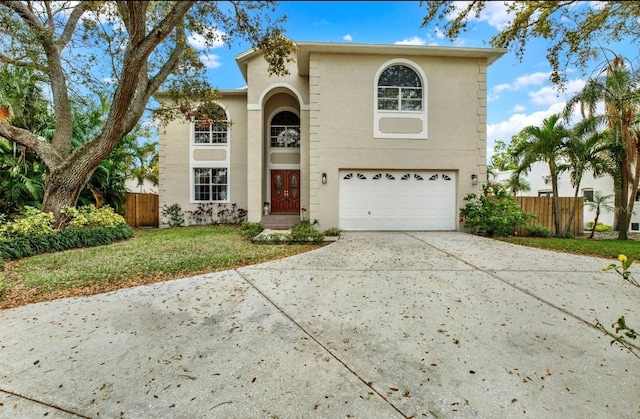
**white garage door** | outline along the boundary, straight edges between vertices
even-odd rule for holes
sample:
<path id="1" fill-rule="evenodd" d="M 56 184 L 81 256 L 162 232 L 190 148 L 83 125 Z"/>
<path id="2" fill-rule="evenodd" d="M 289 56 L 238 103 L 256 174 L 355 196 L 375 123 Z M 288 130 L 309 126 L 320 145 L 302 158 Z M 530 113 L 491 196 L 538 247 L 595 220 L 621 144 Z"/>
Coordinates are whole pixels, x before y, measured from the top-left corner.
<path id="1" fill-rule="evenodd" d="M 346 230 L 456 230 L 456 191 L 455 172 L 437 171 L 395 171 L 373 170 L 341 170 L 339 186 L 339 228 Z"/>

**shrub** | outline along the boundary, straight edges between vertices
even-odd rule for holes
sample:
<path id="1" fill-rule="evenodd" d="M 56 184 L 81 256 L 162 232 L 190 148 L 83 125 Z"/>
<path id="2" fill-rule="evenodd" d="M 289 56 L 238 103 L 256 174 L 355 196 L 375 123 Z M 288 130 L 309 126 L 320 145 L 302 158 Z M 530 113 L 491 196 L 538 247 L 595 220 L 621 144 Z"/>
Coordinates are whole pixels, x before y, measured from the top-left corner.
<path id="1" fill-rule="evenodd" d="M 319 243 L 324 240 L 324 235 L 316 229 L 317 220 L 313 224 L 307 220 L 304 220 L 294 225 L 291 228 L 287 238 L 289 242 L 306 242 Z"/>
<path id="2" fill-rule="evenodd" d="M 185 220 L 184 218 L 184 214 L 179 204 L 175 203 L 169 206 L 165 205 L 164 204 L 161 214 L 167 220 L 167 224 L 171 227 L 179 227 L 183 225 Z"/>
<path id="3" fill-rule="evenodd" d="M 336 227 L 332 227 L 323 231 L 322 234 L 325 236 L 340 236 L 342 231 L 342 230 Z"/>
<path id="4" fill-rule="evenodd" d="M 506 236 L 513 235 L 516 229 L 524 227 L 528 221 L 533 215 L 525 212 L 513 197 L 509 194 L 505 188 L 498 184 L 492 183 L 488 185 L 483 185 L 483 193 L 479 197 L 475 194 L 468 194 L 464 199 L 468 203 L 460 210 L 461 221 L 464 221 L 464 227 L 469 228 L 476 234 L 487 236 Z"/>
<path id="5" fill-rule="evenodd" d="M 264 230 L 264 226 L 259 222 L 254 222 L 244 221 L 241 226 L 241 235 L 245 238 L 250 240 L 254 238 L 260 234 Z"/>
<path id="6" fill-rule="evenodd" d="M 191 221 L 198 225 L 221 224 L 240 224 L 246 219 L 247 211 L 244 209 L 237 207 L 237 204 L 213 203 L 199 203 L 195 211 L 186 211 Z"/>
<path id="7" fill-rule="evenodd" d="M 528 225 L 522 229 L 524 237 L 525 236 L 538 237 L 542 237 L 546 238 L 551 237 L 552 231 L 544 226 L 538 225 Z"/>
<path id="8" fill-rule="evenodd" d="M 62 213 L 70 217 L 70 220 L 67 225 L 68 228 L 81 228 L 104 227 L 113 227 L 126 223 L 125 219 L 114 211 L 111 207 L 107 205 L 97 208 L 93 205 L 89 205 L 78 208 L 68 207 L 61 210 Z"/>
<path id="9" fill-rule="evenodd" d="M 13 221 L 0 226 L 0 237 L 7 239 L 11 238 L 33 236 L 53 233 L 54 231 L 53 225 L 54 219 L 53 213 L 45 213 L 36 208 L 32 207 L 26 206 L 21 214 Z"/>
<path id="10" fill-rule="evenodd" d="M 598 232 L 609 232 L 613 231 L 613 227 L 608 225 L 603 224 L 602 222 L 598 222 L 595 231 Z M 592 229 L 594 224 L 593 221 L 591 221 L 587 223 L 587 224 L 588 229 L 591 230 Z"/>
<path id="11" fill-rule="evenodd" d="M 114 227 L 98 227 L 77 229 L 73 228 L 58 232 L 22 237 L 11 238 L 0 242 L 0 260 L 5 261 L 13 260 L 41 253 L 64 251 L 70 249 L 84 247 L 90 247 L 109 244 L 119 240 L 127 239 L 133 236 L 133 231 L 125 222 Z"/>

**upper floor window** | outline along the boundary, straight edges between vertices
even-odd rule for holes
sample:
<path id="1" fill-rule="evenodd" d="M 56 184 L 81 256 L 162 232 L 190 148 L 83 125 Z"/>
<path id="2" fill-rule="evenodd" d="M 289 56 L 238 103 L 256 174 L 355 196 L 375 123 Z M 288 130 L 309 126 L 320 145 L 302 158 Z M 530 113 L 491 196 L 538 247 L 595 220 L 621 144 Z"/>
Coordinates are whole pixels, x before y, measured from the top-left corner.
<path id="1" fill-rule="evenodd" d="M 272 118 L 270 130 L 270 143 L 272 148 L 300 148 L 300 119 L 295 113 L 288 111 L 281 111 Z"/>
<path id="2" fill-rule="evenodd" d="M 423 107 L 423 86 L 420 78 L 414 70 L 407 66 L 398 64 L 392 65 L 383 71 L 378 80 L 378 110 L 401 111 L 422 111 Z"/>
<path id="3" fill-rule="evenodd" d="M 194 144 L 227 144 L 228 140 L 228 125 L 227 121 L 223 121 L 211 122 L 196 120 L 194 124 Z"/>

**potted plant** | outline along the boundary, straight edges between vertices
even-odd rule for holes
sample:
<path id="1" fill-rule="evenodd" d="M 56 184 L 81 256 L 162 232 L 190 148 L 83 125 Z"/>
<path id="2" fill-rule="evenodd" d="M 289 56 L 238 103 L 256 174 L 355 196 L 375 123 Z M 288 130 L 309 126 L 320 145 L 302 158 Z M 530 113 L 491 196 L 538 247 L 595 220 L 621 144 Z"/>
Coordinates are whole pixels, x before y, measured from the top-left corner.
<path id="1" fill-rule="evenodd" d="M 264 201 L 266 202 L 263 202 L 263 207 L 264 215 L 269 215 L 270 203 L 268 201 Z"/>

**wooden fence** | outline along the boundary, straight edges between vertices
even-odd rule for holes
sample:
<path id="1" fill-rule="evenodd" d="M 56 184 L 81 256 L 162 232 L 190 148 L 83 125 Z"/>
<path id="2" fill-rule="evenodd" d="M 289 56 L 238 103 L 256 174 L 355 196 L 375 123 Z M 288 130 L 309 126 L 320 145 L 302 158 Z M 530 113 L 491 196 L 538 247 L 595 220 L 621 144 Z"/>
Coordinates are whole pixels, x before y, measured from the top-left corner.
<path id="1" fill-rule="evenodd" d="M 159 198 L 158 194 L 132 193 L 128 193 L 125 205 L 125 220 L 130 226 L 135 228 L 140 227 L 159 227 Z"/>
<path id="2" fill-rule="evenodd" d="M 534 224 L 541 225 L 550 229 L 554 234 L 553 211 L 553 197 L 515 197 L 525 212 L 536 214 L 537 218 L 530 220 L 529 224 Z M 578 203 L 576 207 L 575 214 L 571 225 L 569 231 L 574 236 L 582 235 L 584 226 L 583 219 L 583 197 L 574 198 L 572 197 L 559 197 L 560 203 L 560 225 L 563 229 L 570 213 L 573 202 L 577 199 Z"/>

